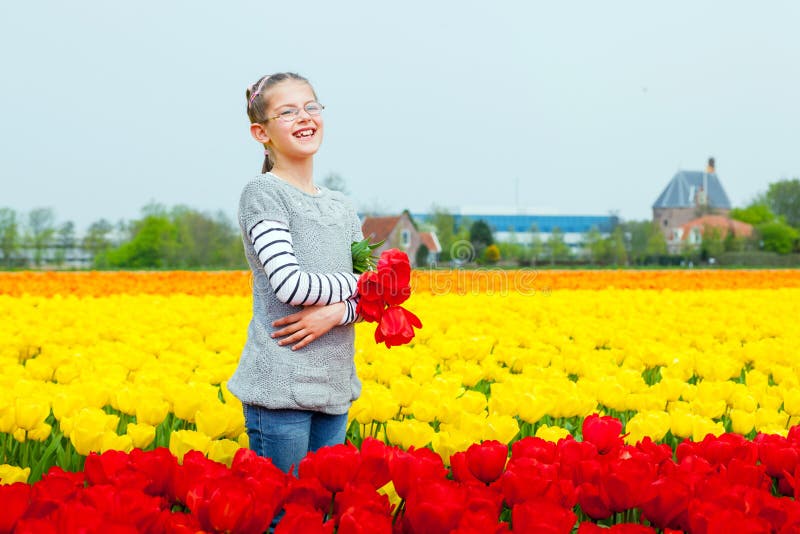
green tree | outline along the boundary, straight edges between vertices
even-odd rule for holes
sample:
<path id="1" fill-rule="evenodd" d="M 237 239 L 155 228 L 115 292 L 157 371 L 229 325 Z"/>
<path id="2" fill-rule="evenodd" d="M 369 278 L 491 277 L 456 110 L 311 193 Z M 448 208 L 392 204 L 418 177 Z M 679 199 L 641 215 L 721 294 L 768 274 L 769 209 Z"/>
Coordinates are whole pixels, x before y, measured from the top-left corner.
<path id="1" fill-rule="evenodd" d="M 735 208 L 731 210 L 730 215 L 731 218 L 754 226 L 776 220 L 776 216 L 764 199 L 758 199 L 744 208 Z"/>
<path id="2" fill-rule="evenodd" d="M 44 251 L 50 247 L 53 243 L 53 238 L 56 232 L 55 223 L 55 216 L 52 208 L 36 208 L 29 212 L 26 239 L 27 245 L 34 250 L 34 264 L 39 267 L 42 263 L 44 258 Z"/>
<path id="3" fill-rule="evenodd" d="M 797 230 L 786 224 L 780 221 L 774 221 L 761 224 L 757 228 L 759 234 L 762 242 L 764 250 L 775 252 L 781 254 L 789 254 L 797 245 L 797 241 L 800 234 Z"/>
<path id="4" fill-rule="evenodd" d="M 128 268 L 159 268 L 172 267 L 170 261 L 174 256 L 177 239 L 177 230 L 167 215 L 155 212 L 146 208 L 142 211 L 148 214 L 141 219 L 130 224 L 131 239 L 114 249 L 110 250 L 107 255 L 108 264 L 113 267 Z"/>
<path id="5" fill-rule="evenodd" d="M 82 241 L 81 246 L 83 250 L 93 255 L 93 256 L 103 252 L 112 246 L 109 236 L 113 229 L 113 225 L 105 219 L 101 219 L 90 224 Z"/>
<path id="6" fill-rule="evenodd" d="M 766 196 L 767 202 L 772 211 L 779 217 L 783 217 L 788 225 L 798 229 L 800 228 L 800 179 L 796 178 L 791 180 L 783 180 L 769 184 Z"/>
<path id="7" fill-rule="evenodd" d="M 536 224 L 532 224 L 530 229 L 531 239 L 529 244 L 530 256 L 532 264 L 535 265 L 542 255 L 544 251 L 544 244 L 542 241 L 538 227 Z"/>
<path id="8" fill-rule="evenodd" d="M 628 258 L 625 237 L 625 232 L 622 225 L 617 225 L 607 240 L 607 260 L 615 266 L 624 265 L 628 265 Z"/>
<path id="9" fill-rule="evenodd" d="M 479 219 L 471 224 L 469 227 L 469 242 L 473 245 L 476 255 L 478 258 L 482 257 L 483 253 L 486 248 L 494 243 L 494 241 L 491 229 L 485 220 Z"/>
<path id="10" fill-rule="evenodd" d="M 14 257 L 18 251 L 20 242 L 19 229 L 16 212 L 10 208 L 4 207 L 0 209 L 0 251 L 3 255 L 3 262 L 6 267 L 13 267 Z"/>
<path id="11" fill-rule="evenodd" d="M 55 258 L 56 265 L 62 265 L 69 251 L 73 249 L 76 245 L 75 230 L 74 222 L 68 221 L 59 226 L 56 231 L 55 242 L 56 247 Z"/>
<path id="12" fill-rule="evenodd" d="M 606 256 L 606 242 L 603 237 L 598 228 L 593 226 L 587 234 L 585 241 L 585 247 L 588 251 L 589 255 L 590 264 L 594 264 Z"/>
<path id="13" fill-rule="evenodd" d="M 725 248 L 721 230 L 715 226 L 705 225 L 702 232 L 702 239 L 700 247 L 701 260 L 706 261 L 712 258 L 718 258 Z"/>
<path id="14" fill-rule="evenodd" d="M 451 250 L 456 239 L 455 231 L 455 217 L 445 208 L 433 205 L 431 209 L 431 215 L 430 222 L 435 228 L 442 250 L 440 254 L 440 261 L 447 262 L 451 260 Z"/>
<path id="15" fill-rule="evenodd" d="M 554 227 L 551 232 L 551 234 L 547 241 L 545 246 L 547 253 L 552 265 L 558 262 L 566 260 L 569 256 L 570 252 L 569 246 L 565 243 L 564 235 L 558 227 Z"/>
<path id="16" fill-rule="evenodd" d="M 428 266 L 428 262 L 429 250 L 425 244 L 421 244 L 418 248 L 415 255 L 415 267 L 424 267 Z"/>

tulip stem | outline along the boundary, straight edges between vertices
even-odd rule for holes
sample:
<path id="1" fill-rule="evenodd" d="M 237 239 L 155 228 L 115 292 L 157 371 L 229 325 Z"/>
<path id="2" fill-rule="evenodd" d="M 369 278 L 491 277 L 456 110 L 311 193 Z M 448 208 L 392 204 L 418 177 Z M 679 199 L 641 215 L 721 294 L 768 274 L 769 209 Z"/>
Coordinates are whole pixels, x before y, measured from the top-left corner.
<path id="1" fill-rule="evenodd" d="M 392 522 L 393 526 L 395 524 L 398 518 L 404 510 L 405 504 L 405 499 L 401 499 L 401 500 L 396 509 L 394 512 Z"/>
<path id="2" fill-rule="evenodd" d="M 329 519 L 334 517 L 335 507 L 335 497 L 336 491 L 332 492 L 331 505 L 330 503 Z"/>

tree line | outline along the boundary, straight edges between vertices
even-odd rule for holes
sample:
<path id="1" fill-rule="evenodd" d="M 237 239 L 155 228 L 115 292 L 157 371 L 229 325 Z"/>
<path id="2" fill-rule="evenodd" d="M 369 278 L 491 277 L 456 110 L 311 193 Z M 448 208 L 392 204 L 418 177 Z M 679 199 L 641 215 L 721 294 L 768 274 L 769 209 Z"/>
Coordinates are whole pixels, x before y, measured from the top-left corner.
<path id="1" fill-rule="evenodd" d="M 57 222 L 54 209 L 45 207 L 33 209 L 25 215 L 7 207 L 0 208 L 0 264 L 5 268 L 26 268 L 47 266 L 110 269 L 233 269 L 246 268 L 240 232 L 222 212 L 206 213 L 181 205 L 168 208 L 160 204 L 150 204 L 141 209 L 141 218 L 114 224 L 103 218 L 90 224 L 83 236 L 78 238 L 73 221 Z"/>

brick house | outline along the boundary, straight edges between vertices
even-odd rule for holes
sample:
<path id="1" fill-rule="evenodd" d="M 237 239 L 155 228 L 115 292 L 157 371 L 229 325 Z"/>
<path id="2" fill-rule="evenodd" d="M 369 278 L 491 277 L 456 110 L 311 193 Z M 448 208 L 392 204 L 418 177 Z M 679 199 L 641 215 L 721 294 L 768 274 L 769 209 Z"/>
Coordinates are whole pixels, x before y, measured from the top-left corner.
<path id="1" fill-rule="evenodd" d="M 412 264 L 416 262 L 416 255 L 420 245 L 425 244 L 429 251 L 428 264 L 436 261 L 441 250 L 438 240 L 434 232 L 419 232 L 408 211 L 405 211 L 398 216 L 385 216 L 365 217 L 362 223 L 362 231 L 364 236 L 372 242 L 384 241 L 383 245 L 375 250 L 374 255 L 379 255 L 382 251 L 392 248 L 396 248 L 407 253 Z"/>
<path id="2" fill-rule="evenodd" d="M 689 222 L 681 226 L 680 231 L 680 238 L 683 243 L 689 246 L 697 246 L 701 244 L 703 236 L 707 229 L 715 229 L 719 231 L 720 238 L 725 239 L 729 233 L 735 238 L 750 238 L 753 234 L 753 226 L 743 222 L 735 220 L 723 215 L 705 215 Z"/>
<path id="3" fill-rule="evenodd" d="M 705 171 L 678 171 L 673 177 L 653 205 L 653 219 L 664 235 L 670 253 L 678 253 L 684 244 L 682 226 L 700 217 L 711 214 L 727 217 L 731 209 L 731 203 L 716 173 L 714 159 L 710 158 Z"/>

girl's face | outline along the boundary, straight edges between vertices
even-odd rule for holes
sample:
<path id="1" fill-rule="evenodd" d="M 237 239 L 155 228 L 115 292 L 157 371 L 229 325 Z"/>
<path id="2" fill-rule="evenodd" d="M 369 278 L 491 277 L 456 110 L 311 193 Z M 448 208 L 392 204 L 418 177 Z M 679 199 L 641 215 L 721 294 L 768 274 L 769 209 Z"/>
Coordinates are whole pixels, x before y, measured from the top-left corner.
<path id="1" fill-rule="evenodd" d="M 285 159 L 294 160 L 312 157 L 319 149 L 323 135 L 323 122 L 322 115 L 311 115 L 305 110 L 305 106 L 316 101 L 313 90 L 307 83 L 294 80 L 287 80 L 270 89 L 266 96 L 269 103 L 266 115 L 269 119 L 266 123 L 262 123 L 263 131 L 267 141 L 260 139 L 254 135 L 260 142 L 269 142 L 269 146 L 277 160 Z M 300 110 L 290 123 L 277 116 L 292 110 Z"/>

